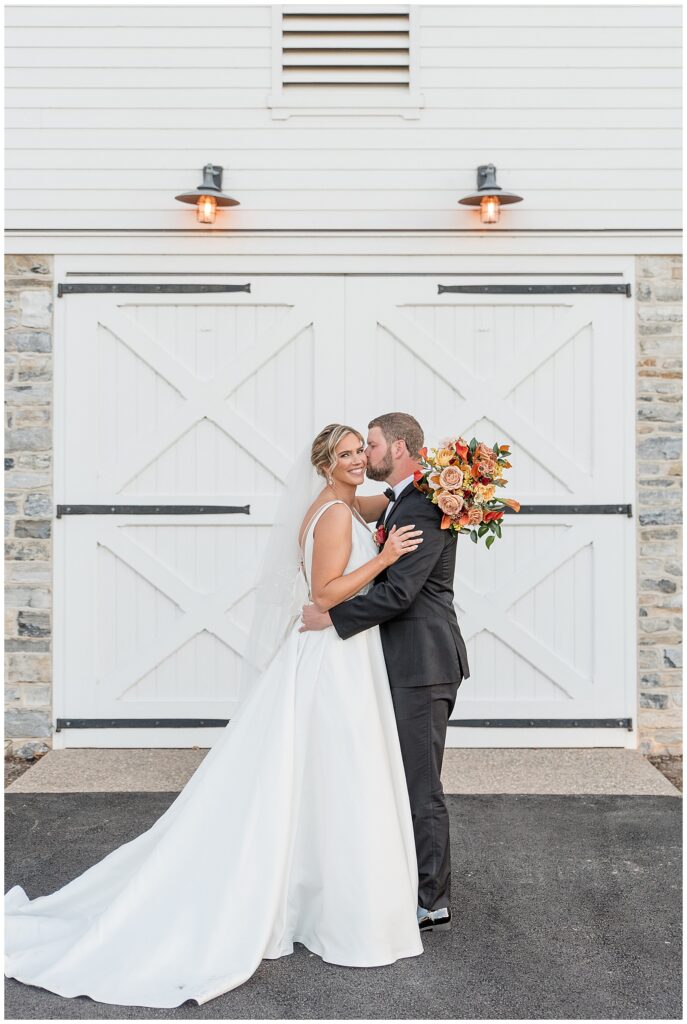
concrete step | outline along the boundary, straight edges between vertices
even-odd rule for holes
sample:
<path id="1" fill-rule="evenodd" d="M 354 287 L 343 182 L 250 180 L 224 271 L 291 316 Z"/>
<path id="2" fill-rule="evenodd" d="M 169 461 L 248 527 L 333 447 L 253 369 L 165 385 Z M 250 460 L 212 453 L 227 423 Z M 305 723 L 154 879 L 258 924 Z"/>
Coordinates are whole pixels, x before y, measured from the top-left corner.
<path id="1" fill-rule="evenodd" d="M 502 748 L 449 749 L 445 751 L 442 774 L 443 790 L 448 794 L 537 794 L 682 795 L 640 752 L 617 748 Z M 50 751 L 6 788 L 9 793 L 146 792 L 175 792 L 180 791 L 205 757 L 208 748 L 72 749 Z"/>

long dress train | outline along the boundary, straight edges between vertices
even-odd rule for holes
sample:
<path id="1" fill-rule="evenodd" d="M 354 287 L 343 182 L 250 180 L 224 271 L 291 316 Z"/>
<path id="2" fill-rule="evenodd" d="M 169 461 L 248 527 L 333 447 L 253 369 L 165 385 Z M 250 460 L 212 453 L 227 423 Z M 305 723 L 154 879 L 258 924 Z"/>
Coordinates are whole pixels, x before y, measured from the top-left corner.
<path id="1" fill-rule="evenodd" d="M 416 919 L 418 874 L 410 807 L 379 631 L 377 626 L 343 642 L 333 628 L 299 634 L 296 621 L 279 651 L 180 794 L 149 830 L 119 847 L 54 893 L 30 900 L 19 884 L 5 894 L 5 975 L 68 997 L 84 995 L 105 1003 L 170 1008 L 194 998 L 200 1005 L 248 980 L 263 960 L 291 954 L 296 940 L 330 963 L 356 967 L 380 966 L 424 952 Z M 378 552 L 367 527 L 352 516 L 352 549 L 346 572 L 351 572 Z M 304 565 L 310 579 L 314 526 L 331 501 L 320 509 L 305 532 Z"/>

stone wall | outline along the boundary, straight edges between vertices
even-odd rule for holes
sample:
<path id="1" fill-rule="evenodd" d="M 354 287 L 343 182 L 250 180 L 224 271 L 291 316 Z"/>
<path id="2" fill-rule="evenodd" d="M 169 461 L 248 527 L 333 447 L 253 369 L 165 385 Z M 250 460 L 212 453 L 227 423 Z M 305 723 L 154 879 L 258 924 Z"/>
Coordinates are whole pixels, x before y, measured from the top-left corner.
<path id="1" fill-rule="evenodd" d="M 639 749 L 645 753 L 682 753 L 681 635 L 682 631 L 682 460 L 682 381 L 681 338 L 682 257 L 678 256 L 637 256 L 636 271 L 637 491 L 636 495 L 637 541 L 639 706 L 638 711 Z"/>
<path id="2" fill-rule="evenodd" d="M 53 262 L 51 257 L 7 256 L 5 262 L 6 341 L 5 532 L 6 561 L 5 622 L 5 677 L 6 693 L 5 748 L 28 757 L 51 746 L 52 572 L 52 525 L 53 519 L 52 470 L 53 306 L 52 302 Z"/>

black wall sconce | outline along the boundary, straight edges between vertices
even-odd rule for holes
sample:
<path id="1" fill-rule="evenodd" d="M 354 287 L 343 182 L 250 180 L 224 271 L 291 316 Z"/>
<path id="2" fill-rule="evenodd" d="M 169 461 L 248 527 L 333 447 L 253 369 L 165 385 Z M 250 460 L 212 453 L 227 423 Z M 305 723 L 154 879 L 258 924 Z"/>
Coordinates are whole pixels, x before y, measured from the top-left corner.
<path id="1" fill-rule="evenodd" d="M 460 204 L 480 207 L 481 223 L 495 223 L 499 220 L 501 204 L 508 204 L 522 201 L 523 197 L 503 190 L 496 182 L 496 169 L 494 164 L 479 165 L 477 172 L 477 191 L 469 194 L 458 200 Z"/>
<path id="2" fill-rule="evenodd" d="M 239 201 L 228 196 L 221 191 L 223 167 L 208 162 L 203 169 L 203 182 L 194 190 L 180 194 L 174 197 L 181 202 L 197 205 L 197 220 L 202 223 L 214 223 L 217 205 L 223 207 L 240 205 Z"/>

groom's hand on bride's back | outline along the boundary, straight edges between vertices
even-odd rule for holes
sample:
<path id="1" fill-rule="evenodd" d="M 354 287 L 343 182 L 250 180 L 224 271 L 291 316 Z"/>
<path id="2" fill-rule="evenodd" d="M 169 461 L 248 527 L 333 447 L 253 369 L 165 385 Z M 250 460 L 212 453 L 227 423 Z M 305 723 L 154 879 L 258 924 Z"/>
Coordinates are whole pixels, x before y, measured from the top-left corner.
<path id="1" fill-rule="evenodd" d="M 321 630 L 333 625 L 328 611 L 322 612 L 314 603 L 303 606 L 301 618 L 303 623 L 298 632 L 303 632 L 313 630 Z"/>

